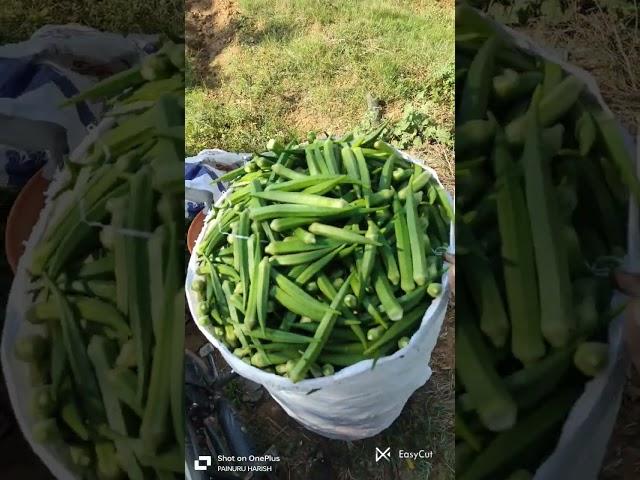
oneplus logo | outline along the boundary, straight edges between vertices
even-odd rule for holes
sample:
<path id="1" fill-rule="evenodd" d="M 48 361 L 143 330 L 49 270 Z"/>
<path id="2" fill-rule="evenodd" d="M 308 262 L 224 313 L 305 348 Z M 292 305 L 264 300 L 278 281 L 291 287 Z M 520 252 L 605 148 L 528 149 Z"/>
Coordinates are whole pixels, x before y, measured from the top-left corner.
<path id="1" fill-rule="evenodd" d="M 212 462 L 212 458 L 209 456 L 199 456 L 198 460 L 194 460 L 194 469 L 197 471 L 205 471 L 211 466 Z"/>
<path id="2" fill-rule="evenodd" d="M 390 455 L 391 457 L 390 451 L 390 447 L 387 447 L 386 450 L 382 451 L 382 450 L 376 447 L 375 461 L 378 462 L 382 459 L 384 458 L 385 460 L 390 461 Z"/>

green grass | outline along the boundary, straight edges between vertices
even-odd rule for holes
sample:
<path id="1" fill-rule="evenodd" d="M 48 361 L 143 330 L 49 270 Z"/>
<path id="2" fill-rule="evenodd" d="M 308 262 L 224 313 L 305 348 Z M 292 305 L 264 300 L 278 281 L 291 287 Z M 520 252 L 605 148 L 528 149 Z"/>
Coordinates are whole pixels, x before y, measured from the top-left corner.
<path id="1" fill-rule="evenodd" d="M 347 0 L 343 1 L 297 0 L 240 0 L 239 5 L 240 14 L 232 21 L 235 34 L 226 49 L 209 64 L 202 62 L 202 52 L 191 51 L 187 94 L 186 145 L 189 152 L 214 147 L 235 151 L 252 151 L 262 148 L 270 137 L 301 138 L 309 131 L 340 133 L 356 128 L 367 121 L 367 93 L 382 102 L 384 116 L 396 120 L 402 118 L 405 107 L 411 106 L 430 118 L 429 124 L 452 130 L 454 61 L 453 41 L 454 13 L 452 4 L 412 0 Z"/>
<path id="2" fill-rule="evenodd" d="M 183 35 L 184 15 L 184 2 L 180 0 L 59 0 L 55 2 L 44 0 L 3 0 L 0 10 L 0 42 L 7 43 L 28 39 L 36 29 L 48 24 L 62 24 L 77 23 L 106 31 L 125 33 L 163 33 L 174 36 Z"/>

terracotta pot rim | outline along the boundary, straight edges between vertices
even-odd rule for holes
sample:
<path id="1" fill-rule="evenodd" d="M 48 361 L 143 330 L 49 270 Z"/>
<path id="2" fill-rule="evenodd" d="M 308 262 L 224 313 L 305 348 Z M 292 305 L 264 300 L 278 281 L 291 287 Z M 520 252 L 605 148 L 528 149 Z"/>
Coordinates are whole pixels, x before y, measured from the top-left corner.
<path id="1" fill-rule="evenodd" d="M 197 213 L 193 220 L 191 222 L 187 234 L 187 247 L 190 254 L 192 253 L 196 241 L 204 225 L 205 215 L 203 210 Z"/>
<path id="2" fill-rule="evenodd" d="M 44 193 L 51 182 L 43 177 L 43 169 L 41 168 L 30 178 L 18 194 L 8 214 L 5 232 L 5 254 L 8 262 L 14 274 L 15 274 L 19 260 L 24 251 L 24 242 L 27 241 L 44 205 Z M 25 208 L 24 206 L 34 202 L 34 197 L 38 197 L 41 201 L 36 211 L 32 209 Z M 18 226 L 26 222 L 29 224 L 23 229 Z M 28 217 L 33 213 L 33 218 Z"/>

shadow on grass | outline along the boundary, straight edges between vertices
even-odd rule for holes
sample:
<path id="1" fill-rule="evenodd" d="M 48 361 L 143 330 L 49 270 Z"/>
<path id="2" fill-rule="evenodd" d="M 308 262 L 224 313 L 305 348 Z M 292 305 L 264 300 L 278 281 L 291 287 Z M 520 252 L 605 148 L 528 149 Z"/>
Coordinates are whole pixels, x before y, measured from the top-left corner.
<path id="1" fill-rule="evenodd" d="M 254 46 L 266 41 L 273 40 L 280 42 L 290 41 L 294 37 L 295 29 L 291 21 L 286 21 L 278 19 L 270 19 L 266 25 L 260 26 L 247 23 L 244 19 L 239 22 L 239 27 L 237 37 L 239 44 L 243 46 Z"/>
<path id="2" fill-rule="evenodd" d="M 216 60 L 221 53 L 235 41 L 242 47 L 252 47 L 271 40 L 280 42 L 291 40 L 295 34 L 295 30 L 290 22 L 286 22 L 275 19 L 264 25 L 259 26 L 247 21 L 244 16 L 236 14 L 225 18 L 222 27 L 216 18 L 217 10 L 209 11 L 205 10 L 212 0 L 200 0 L 191 3 L 186 18 L 187 46 L 190 57 L 190 70 L 187 76 L 187 88 L 200 86 L 209 89 L 218 88 L 222 82 L 220 65 Z"/>

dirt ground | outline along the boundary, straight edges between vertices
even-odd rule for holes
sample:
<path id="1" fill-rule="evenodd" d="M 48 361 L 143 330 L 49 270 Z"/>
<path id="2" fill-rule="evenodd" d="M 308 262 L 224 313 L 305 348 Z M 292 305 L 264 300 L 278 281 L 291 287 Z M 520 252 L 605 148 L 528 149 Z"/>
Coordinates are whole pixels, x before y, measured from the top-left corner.
<path id="1" fill-rule="evenodd" d="M 185 0 L 186 45 L 189 51 L 196 55 L 197 59 L 195 63 L 197 69 L 194 73 L 210 88 L 215 88 L 220 80 L 217 72 L 220 60 L 225 58 L 222 53 L 232 42 L 235 36 L 237 25 L 237 16 L 238 8 L 235 0 Z"/>
<path id="2" fill-rule="evenodd" d="M 638 372 L 630 369 L 627 383 L 620 412 L 613 435 L 611 439 L 601 475 L 601 480 L 631 480 L 640 478 L 640 376 Z"/>

